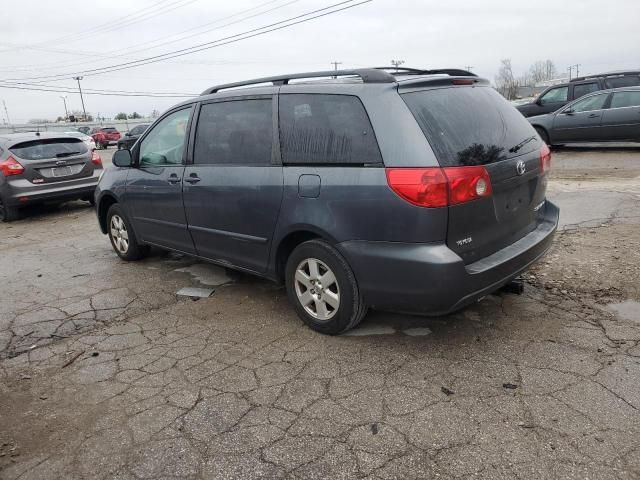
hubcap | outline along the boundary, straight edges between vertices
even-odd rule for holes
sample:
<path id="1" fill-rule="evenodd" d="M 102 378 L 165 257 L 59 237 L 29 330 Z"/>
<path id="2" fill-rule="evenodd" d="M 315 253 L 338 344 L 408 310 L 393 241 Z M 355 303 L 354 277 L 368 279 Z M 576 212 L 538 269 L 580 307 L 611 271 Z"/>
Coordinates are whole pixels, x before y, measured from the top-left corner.
<path id="1" fill-rule="evenodd" d="M 328 321 L 335 315 L 339 308 L 340 302 L 340 290 L 335 275 L 327 265 L 318 259 L 309 258 L 302 261 L 296 269 L 294 282 L 296 295 L 300 303 L 308 314 L 320 321 Z"/>
<path id="2" fill-rule="evenodd" d="M 110 228 L 110 234 L 114 245 L 117 251 L 122 254 L 126 254 L 128 250 L 129 244 L 128 234 L 125 223 L 122 218 L 118 215 L 114 215 L 111 217 Z"/>

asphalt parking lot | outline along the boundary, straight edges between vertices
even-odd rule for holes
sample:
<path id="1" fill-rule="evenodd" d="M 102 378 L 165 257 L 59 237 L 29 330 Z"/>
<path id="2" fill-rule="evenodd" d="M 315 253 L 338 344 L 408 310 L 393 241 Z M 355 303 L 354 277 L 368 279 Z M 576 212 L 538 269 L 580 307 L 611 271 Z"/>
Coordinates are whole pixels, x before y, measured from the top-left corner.
<path id="1" fill-rule="evenodd" d="M 339 337 L 324 337 L 304 327 L 288 304 L 282 287 L 173 254 L 158 252 L 140 263 L 123 263 L 113 252 L 107 238 L 100 233 L 93 210 L 84 201 L 32 210 L 26 218 L 0 228 L 0 479 L 327 478 L 415 479 L 439 478 L 640 479 L 640 147 L 585 147 L 556 150 L 548 196 L 561 207 L 561 229 L 548 256 L 525 275 L 524 295 L 499 293 L 449 317 L 423 318 L 371 311 L 358 329 Z M 175 295 L 181 287 L 215 287 L 212 297 L 196 300 Z M 108 163 L 114 147 L 101 154 Z"/>

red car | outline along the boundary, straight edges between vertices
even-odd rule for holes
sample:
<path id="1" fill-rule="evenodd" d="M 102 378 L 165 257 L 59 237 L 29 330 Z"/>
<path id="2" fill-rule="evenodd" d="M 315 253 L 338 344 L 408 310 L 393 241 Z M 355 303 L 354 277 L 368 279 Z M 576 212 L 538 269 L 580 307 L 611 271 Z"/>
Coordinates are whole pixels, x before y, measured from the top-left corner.
<path id="1" fill-rule="evenodd" d="M 121 135 L 114 127 L 99 127 L 92 130 L 91 135 L 95 142 L 97 149 L 105 149 L 111 144 L 116 144 L 119 139 L 120 141 Z"/>

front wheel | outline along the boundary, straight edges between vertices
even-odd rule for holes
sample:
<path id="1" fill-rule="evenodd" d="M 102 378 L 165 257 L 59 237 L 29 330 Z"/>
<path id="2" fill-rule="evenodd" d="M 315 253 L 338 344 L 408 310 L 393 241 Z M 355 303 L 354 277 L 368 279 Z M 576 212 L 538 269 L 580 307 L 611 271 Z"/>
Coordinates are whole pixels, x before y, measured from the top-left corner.
<path id="1" fill-rule="evenodd" d="M 287 259 L 285 278 L 288 296 L 298 315 L 308 327 L 323 334 L 335 335 L 346 331 L 358 325 L 367 312 L 353 272 L 344 257 L 332 246 L 322 240 L 311 240 L 298 246 Z"/>
<path id="2" fill-rule="evenodd" d="M 107 217 L 108 235 L 113 248 L 117 255 L 124 260 L 133 261 L 143 258 L 148 254 L 149 250 L 148 246 L 138 244 L 135 234 L 128 219 L 124 213 L 123 209 L 117 204 L 113 204 L 108 210 Z"/>

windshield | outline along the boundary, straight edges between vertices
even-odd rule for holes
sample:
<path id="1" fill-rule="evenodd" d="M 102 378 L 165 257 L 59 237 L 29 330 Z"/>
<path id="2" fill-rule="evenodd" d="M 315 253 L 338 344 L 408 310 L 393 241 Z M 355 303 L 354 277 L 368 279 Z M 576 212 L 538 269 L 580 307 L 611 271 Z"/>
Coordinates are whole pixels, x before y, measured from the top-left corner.
<path id="1" fill-rule="evenodd" d="M 489 87 L 452 87 L 407 93 L 402 96 L 428 140 L 442 166 L 461 166 L 489 164 L 527 153 L 539 148 L 538 142 L 529 139 L 537 134 L 527 120 L 496 91 Z"/>
<path id="2" fill-rule="evenodd" d="M 10 151 L 17 156 L 26 160 L 34 160 L 58 158 L 79 154 L 87 153 L 88 149 L 80 139 L 74 138 L 57 138 L 55 139 L 47 139 L 30 141 L 17 144 L 10 148 Z"/>

